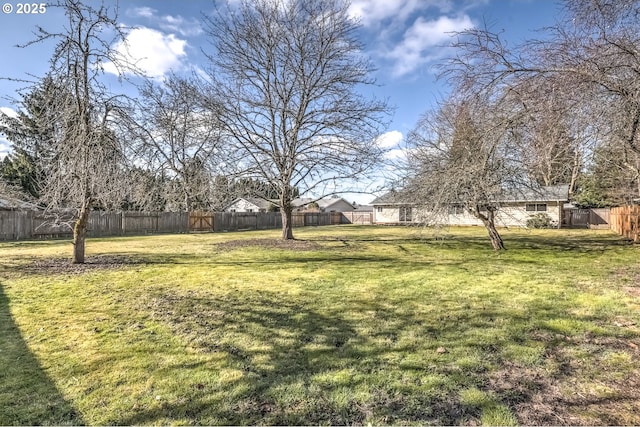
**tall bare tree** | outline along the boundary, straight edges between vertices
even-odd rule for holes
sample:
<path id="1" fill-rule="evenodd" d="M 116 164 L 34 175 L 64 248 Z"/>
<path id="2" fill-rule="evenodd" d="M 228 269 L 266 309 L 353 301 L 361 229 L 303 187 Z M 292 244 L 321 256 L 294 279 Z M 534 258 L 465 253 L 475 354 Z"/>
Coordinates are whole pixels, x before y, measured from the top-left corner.
<path id="1" fill-rule="evenodd" d="M 204 106 L 203 99 L 197 86 L 190 79 L 171 75 L 162 82 L 147 80 L 140 89 L 140 96 L 134 108 L 136 112 L 123 120 L 128 123 L 129 137 L 133 142 L 136 155 L 155 176 L 163 177 L 166 185 L 163 191 L 167 209 L 189 211 L 198 208 L 208 208 L 210 204 L 209 195 L 219 162 L 223 156 L 220 145 L 220 128 L 216 114 Z"/>
<path id="2" fill-rule="evenodd" d="M 512 98 L 518 101 L 521 115 L 518 125 L 514 130 L 518 137 L 517 142 L 522 145 L 523 162 L 532 180 L 539 185 L 546 186 L 568 184 L 570 197 L 575 193 L 579 178 L 594 142 L 588 128 L 590 123 L 588 107 L 581 102 L 583 94 L 574 87 L 570 78 L 563 74 L 538 74 L 533 78 L 524 79 L 508 89 Z"/>
<path id="3" fill-rule="evenodd" d="M 618 170 L 620 181 L 628 182 L 626 194 L 611 194 L 616 199 L 632 200 L 640 197 L 640 37 L 638 31 L 640 24 L 640 2 L 636 0 L 622 0 L 618 2 L 609 0 L 574 0 L 566 2 L 567 21 L 562 30 L 556 30 L 554 42 L 546 45 L 545 54 L 554 60 L 554 64 L 572 76 L 577 84 L 587 88 L 584 92 L 589 98 L 583 102 L 591 104 L 591 127 L 599 133 L 599 155 L 611 171 Z M 611 154 L 607 160 L 601 157 L 607 152 Z"/>
<path id="4" fill-rule="evenodd" d="M 389 109 L 386 103 L 365 97 L 359 90 L 375 82 L 369 77 L 373 69 L 369 60 L 362 56 L 362 46 L 356 37 L 357 23 L 349 16 L 346 3 L 340 0 L 257 0 L 243 2 L 236 8 L 229 5 L 206 19 L 206 25 L 215 51 L 209 55 L 212 65 L 210 95 L 219 115 L 227 139 L 238 158 L 236 164 L 242 167 L 246 176 L 261 179 L 278 192 L 283 227 L 282 239 L 293 239 L 291 220 L 293 189 L 317 194 L 333 193 L 340 183 L 352 184 L 381 159 L 382 151 L 373 141 L 384 125 Z"/>
<path id="5" fill-rule="evenodd" d="M 505 250 L 504 242 L 496 227 L 496 216 L 501 204 L 508 194 L 513 194 L 527 184 L 526 172 L 523 168 L 518 144 L 514 144 L 513 131 L 513 120 L 508 111 L 487 99 L 474 98 L 468 99 L 451 97 L 436 110 L 425 113 L 407 139 L 411 147 L 408 153 L 409 177 L 404 192 L 421 207 L 426 218 L 420 218 L 425 222 L 437 222 L 448 215 L 451 209 L 461 209 L 479 219 L 486 228 L 494 250 Z"/>
<path id="6" fill-rule="evenodd" d="M 511 48 L 496 34 L 485 28 L 478 28 L 460 33 L 454 45 L 456 56 L 442 66 L 444 73 L 457 88 L 472 93 L 499 94 L 508 91 L 519 94 L 527 92 L 527 87 L 537 89 L 527 94 L 528 106 L 531 113 L 526 137 L 533 143 L 536 135 L 544 136 L 532 146 L 542 155 L 534 173 L 543 180 L 552 158 L 567 157 L 562 163 L 573 163 L 570 181 L 573 188 L 579 179 L 578 172 L 588 167 L 593 153 L 604 145 L 618 146 L 617 154 L 608 160 L 609 164 L 618 163 L 616 169 L 626 176 L 640 177 L 637 167 L 640 156 L 640 36 L 637 30 L 640 25 L 640 0 L 565 0 L 563 4 L 563 14 L 554 26 L 544 30 L 544 37 L 539 40 L 528 40 Z M 640 194 L 640 181 L 634 177 L 633 193 L 624 198 L 637 198 Z M 547 108 L 544 120 L 540 120 L 540 106 Z M 557 112 L 555 120 L 548 111 Z M 604 150 L 613 154 L 617 150 Z"/>
<path id="7" fill-rule="evenodd" d="M 56 44 L 50 62 L 50 69 L 46 77 L 50 82 L 49 97 L 45 103 L 48 109 L 47 115 L 53 136 L 50 140 L 49 157 L 45 161 L 44 167 L 47 180 L 41 192 L 41 201 L 46 203 L 50 212 L 73 211 L 73 263 L 84 263 L 87 226 L 90 211 L 96 207 L 106 208 L 120 201 L 119 193 L 122 185 L 120 178 L 124 161 L 120 141 L 116 136 L 112 122 L 114 111 L 119 108 L 118 97 L 111 95 L 101 81 L 103 63 L 108 61 L 118 65 L 122 61 L 111 48 L 115 41 L 124 39 L 116 20 L 116 12 L 103 5 L 97 8 L 77 0 L 60 0 L 54 5 L 63 9 L 68 23 L 58 32 L 50 32 L 38 26 L 36 39 L 26 44 L 27 46 L 47 40 L 55 40 Z"/>

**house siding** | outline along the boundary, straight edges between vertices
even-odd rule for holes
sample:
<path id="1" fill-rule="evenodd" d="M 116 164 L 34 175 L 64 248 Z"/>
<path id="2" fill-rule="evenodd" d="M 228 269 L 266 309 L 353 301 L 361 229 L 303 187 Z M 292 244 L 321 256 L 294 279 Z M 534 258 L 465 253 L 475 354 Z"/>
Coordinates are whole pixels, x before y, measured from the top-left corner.
<path id="1" fill-rule="evenodd" d="M 374 223 L 381 224 L 411 223 L 419 223 L 422 212 L 417 208 L 411 206 L 387 205 L 380 206 L 376 205 L 373 209 L 373 217 Z M 401 221 L 401 210 L 409 206 L 412 210 L 412 221 Z"/>
<path id="2" fill-rule="evenodd" d="M 526 210 L 526 205 L 535 203 L 547 205 L 547 210 L 543 212 L 549 215 L 555 223 L 560 224 L 562 219 L 563 209 L 563 202 L 553 201 L 540 201 L 536 202 L 528 201 L 524 202 L 504 203 L 497 212 L 495 220 L 497 226 L 510 227 L 525 227 L 528 219 L 532 216 L 541 212 L 530 212 Z M 400 220 L 400 211 L 401 207 L 398 205 L 374 205 L 374 223 L 379 224 L 395 224 L 402 223 Z M 452 214 L 446 215 L 442 222 L 447 225 L 458 226 L 483 226 L 481 221 L 469 213 L 465 212 L 460 214 Z M 413 209 L 413 217 L 411 223 L 419 223 L 424 222 L 432 216 L 429 211 L 415 207 Z"/>

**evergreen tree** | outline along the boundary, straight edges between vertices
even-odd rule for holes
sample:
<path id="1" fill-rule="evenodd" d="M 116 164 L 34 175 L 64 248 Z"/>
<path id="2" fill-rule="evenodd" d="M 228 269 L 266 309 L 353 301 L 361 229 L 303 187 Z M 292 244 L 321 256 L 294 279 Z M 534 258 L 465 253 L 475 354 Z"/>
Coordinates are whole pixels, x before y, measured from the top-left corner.
<path id="1" fill-rule="evenodd" d="M 0 113 L 0 131 L 12 144 L 12 152 L 4 159 L 0 168 L 0 179 L 20 189 L 27 195 L 35 199 L 40 197 L 42 186 L 46 180 L 45 163 L 52 157 L 51 144 L 55 134 L 51 119 L 53 94 L 56 89 L 53 80 L 48 77 L 41 81 L 39 85 L 22 95 L 16 117 L 12 117 L 4 113 Z"/>

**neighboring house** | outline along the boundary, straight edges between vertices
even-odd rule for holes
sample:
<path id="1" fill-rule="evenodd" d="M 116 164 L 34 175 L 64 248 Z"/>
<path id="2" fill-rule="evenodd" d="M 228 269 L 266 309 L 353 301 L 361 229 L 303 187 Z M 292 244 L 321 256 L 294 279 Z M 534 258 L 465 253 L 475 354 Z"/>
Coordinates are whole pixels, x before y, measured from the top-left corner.
<path id="1" fill-rule="evenodd" d="M 533 215 L 539 213 L 545 213 L 551 217 L 552 221 L 558 225 L 562 223 L 564 202 L 568 202 L 568 185 L 558 185 L 545 187 L 535 190 L 524 190 L 516 193 L 506 194 L 499 202 L 499 208 L 496 214 L 496 226 L 525 226 L 528 219 Z M 408 200 L 400 193 L 392 191 L 376 199 L 372 203 L 374 210 L 373 222 L 377 224 L 390 224 L 419 223 L 429 217 L 429 212 Z M 481 221 L 468 212 L 461 206 L 451 205 L 446 216 L 440 221 L 448 225 L 482 225 Z"/>
<path id="2" fill-rule="evenodd" d="M 323 212 L 347 212 L 352 211 L 355 209 L 354 205 L 341 198 L 328 198 L 317 200 L 309 198 L 295 198 L 292 203 L 295 211 L 302 211 L 313 210 Z M 317 204 L 317 207 L 313 204 Z"/>
<path id="3" fill-rule="evenodd" d="M 375 199 L 371 203 L 373 210 L 373 224 L 388 224 L 409 223 L 420 222 L 414 220 L 414 210 L 417 208 L 402 194 L 393 190 Z"/>
<path id="4" fill-rule="evenodd" d="M 354 203 L 355 211 L 360 212 L 373 212 L 373 208 L 374 209 L 372 205 L 366 205 L 358 204 Z"/>
<path id="5" fill-rule="evenodd" d="M 275 210 L 276 204 L 277 203 L 259 198 L 245 197 L 241 197 L 236 199 L 225 207 L 223 210 L 225 212 L 266 212 Z"/>

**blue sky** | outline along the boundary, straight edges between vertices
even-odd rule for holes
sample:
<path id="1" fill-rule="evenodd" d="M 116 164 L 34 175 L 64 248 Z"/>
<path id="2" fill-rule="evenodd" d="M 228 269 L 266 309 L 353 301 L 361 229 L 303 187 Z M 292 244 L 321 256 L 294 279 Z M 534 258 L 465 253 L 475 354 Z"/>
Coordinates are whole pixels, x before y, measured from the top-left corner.
<path id="1" fill-rule="evenodd" d="M 381 138 L 381 143 L 392 149 L 401 146 L 403 138 L 414 125 L 421 114 L 432 106 L 448 89 L 445 82 L 436 81 L 434 65 L 448 53 L 442 47 L 449 40 L 451 32 L 487 24 L 495 31 L 504 31 L 504 37 L 511 45 L 523 39 L 536 36 L 536 30 L 554 23 L 559 11 L 557 2 L 549 0 L 351 0 L 351 14 L 362 22 L 361 36 L 367 52 L 378 69 L 375 76 L 379 85 L 365 89 L 373 96 L 387 99 L 396 109 L 387 133 Z M 202 28 L 201 16 L 214 8 L 212 0 L 120 0 L 119 22 L 135 28 L 128 34 L 129 52 L 141 59 L 140 65 L 151 75 L 158 78 L 172 70 L 178 73 L 206 68 L 208 64 L 200 48 L 209 49 L 207 37 Z M 15 46 L 32 40 L 35 27 L 40 26 L 52 32 L 61 29 L 65 21 L 62 11 L 49 8 L 43 15 L 19 15 L 15 13 L 17 2 L 2 0 L 14 6 L 12 14 L 0 13 L 0 76 L 28 80 L 29 74 L 40 76 L 46 71 L 53 47 L 50 43 L 21 49 Z M 0 110 L 11 115 L 14 107 L 10 100 L 23 85 L 0 79 Z M 9 142 L 0 137 L 0 159 L 10 148 Z M 117 79 L 112 79 L 115 91 L 129 89 L 118 87 Z"/>

